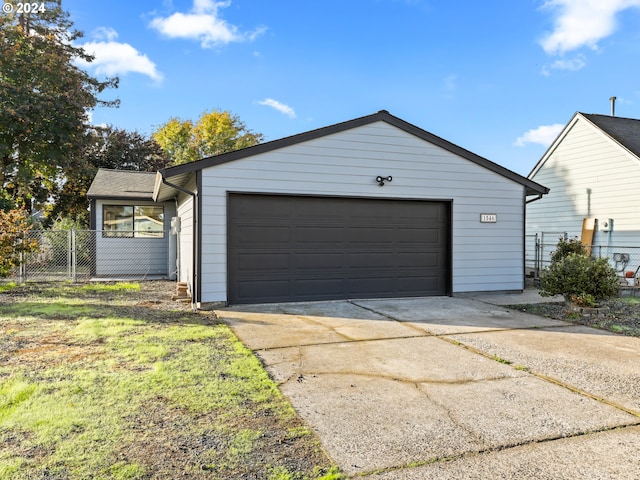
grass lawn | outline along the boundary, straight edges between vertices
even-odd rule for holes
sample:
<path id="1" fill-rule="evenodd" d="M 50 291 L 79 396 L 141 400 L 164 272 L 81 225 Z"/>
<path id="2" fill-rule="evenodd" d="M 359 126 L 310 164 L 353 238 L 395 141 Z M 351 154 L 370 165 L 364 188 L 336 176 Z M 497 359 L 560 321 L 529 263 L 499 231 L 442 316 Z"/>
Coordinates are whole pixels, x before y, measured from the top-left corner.
<path id="1" fill-rule="evenodd" d="M 221 479 L 242 478 L 279 480 L 296 479 L 335 479 L 342 478 L 322 449 L 316 436 L 301 420 L 265 372 L 257 358 L 209 313 L 192 313 L 187 307 L 167 301 L 175 284 L 160 282 L 83 285 L 43 284 L 0 288 L 0 479 Z"/>

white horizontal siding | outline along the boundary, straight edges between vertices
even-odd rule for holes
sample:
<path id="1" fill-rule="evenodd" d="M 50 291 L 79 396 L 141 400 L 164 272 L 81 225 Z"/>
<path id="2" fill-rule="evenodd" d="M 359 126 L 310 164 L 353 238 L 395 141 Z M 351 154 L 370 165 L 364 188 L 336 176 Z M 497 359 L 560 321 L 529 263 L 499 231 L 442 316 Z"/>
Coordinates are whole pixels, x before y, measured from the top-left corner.
<path id="1" fill-rule="evenodd" d="M 452 248 L 453 270 L 453 292 L 492 290 L 514 290 L 523 288 L 523 220 L 522 215 L 524 187 L 480 166 L 385 123 L 381 122 L 205 169 L 202 174 L 202 302 L 226 301 L 227 284 L 226 253 L 226 204 L 228 192 L 253 192 L 334 196 L 452 200 L 453 243 Z M 494 224 L 480 224 L 480 213 L 496 213 L 499 221 Z M 382 188 L 374 181 L 377 175 L 394 177 Z"/>
<path id="2" fill-rule="evenodd" d="M 193 276 L 193 238 L 193 218 L 194 212 L 193 197 L 184 193 L 179 193 L 177 201 L 177 215 L 181 220 L 181 230 L 178 236 L 179 242 L 178 277 L 178 281 L 187 282 L 188 286 L 189 292 L 193 292 L 191 283 Z M 194 175 L 184 186 L 185 189 L 196 192 L 196 180 Z"/>
<path id="3" fill-rule="evenodd" d="M 164 226 L 165 234 L 163 238 L 105 238 L 100 232 L 96 237 L 96 276 L 118 276 L 170 275 L 175 265 L 175 259 L 171 257 L 176 253 L 170 249 L 170 229 L 171 219 L 175 214 L 175 206 L 173 202 L 160 203 L 164 208 Z M 96 229 L 102 229 L 103 221 L 103 205 L 159 205 L 151 201 L 127 200 L 97 200 L 96 205 Z"/>
<path id="4" fill-rule="evenodd" d="M 598 129 L 579 116 L 565 136 L 531 178 L 533 180 L 550 188 L 550 193 L 527 206 L 527 235 L 547 231 L 559 232 L 566 231 L 571 236 L 580 236 L 583 218 L 614 219 L 614 232 L 596 232 L 594 243 L 602 245 L 631 242 L 640 246 L 640 163 L 634 156 L 607 137 Z"/>
<path id="5" fill-rule="evenodd" d="M 121 238 L 104 238 L 98 239 L 98 248 L 96 262 L 96 276 L 129 276 L 168 275 L 168 239 L 166 234 L 163 239 Z"/>

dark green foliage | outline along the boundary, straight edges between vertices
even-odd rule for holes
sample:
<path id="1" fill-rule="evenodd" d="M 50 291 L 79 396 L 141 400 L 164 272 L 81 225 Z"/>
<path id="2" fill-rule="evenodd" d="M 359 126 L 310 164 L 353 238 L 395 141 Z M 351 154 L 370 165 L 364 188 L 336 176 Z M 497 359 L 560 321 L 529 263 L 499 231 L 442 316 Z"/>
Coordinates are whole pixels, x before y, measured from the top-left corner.
<path id="1" fill-rule="evenodd" d="M 106 89 L 117 86 L 117 79 L 97 80 L 76 65 L 78 60 L 89 62 L 93 59 L 75 42 L 83 35 L 74 29 L 67 13 L 62 10 L 61 0 L 46 0 L 43 12 L 0 14 L 0 187 L 9 192 L 15 202 L 30 211 L 33 204 L 38 209 L 58 190 L 60 176 L 75 168 L 75 162 L 86 143 L 89 120 L 89 111 L 98 105 L 115 105 L 118 103 L 99 100 L 98 95 Z"/>
<path id="2" fill-rule="evenodd" d="M 4 211 L 5 212 L 15 208 L 15 204 L 12 199 L 10 195 L 7 191 L 0 187 L 0 211 Z"/>
<path id="3" fill-rule="evenodd" d="M 77 228 L 88 228 L 89 224 L 88 208 L 89 204 L 86 194 L 99 168 L 140 171 L 156 171 L 171 165 L 171 161 L 154 140 L 135 131 L 131 132 L 111 126 L 93 128 L 88 136 L 87 143 L 74 167 L 66 173 L 66 181 L 54 197 L 55 203 L 48 213 L 49 220 L 57 221 L 61 219 L 69 219 L 78 223 Z"/>
<path id="4" fill-rule="evenodd" d="M 619 281 L 616 272 L 609 264 L 606 258 L 593 259 L 586 255 L 572 252 L 564 257 L 552 262 L 549 268 L 544 270 L 541 275 L 540 295 L 544 296 L 563 295 L 566 299 L 583 306 L 593 306 L 598 302 L 616 296 Z"/>
<path id="5" fill-rule="evenodd" d="M 569 240 L 560 239 L 557 245 L 556 249 L 551 256 L 551 261 L 556 262 L 566 257 L 570 254 L 573 253 L 581 255 L 588 255 L 588 251 L 584 244 L 580 241 L 576 239 L 567 239 Z"/>

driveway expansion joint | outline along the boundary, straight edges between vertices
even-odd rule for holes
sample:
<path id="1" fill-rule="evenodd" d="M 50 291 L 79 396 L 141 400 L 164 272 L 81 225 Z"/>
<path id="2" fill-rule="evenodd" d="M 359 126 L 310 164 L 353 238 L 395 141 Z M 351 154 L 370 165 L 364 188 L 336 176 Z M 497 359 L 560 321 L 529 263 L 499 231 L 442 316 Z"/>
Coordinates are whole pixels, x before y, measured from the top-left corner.
<path id="1" fill-rule="evenodd" d="M 374 475 L 379 475 L 396 471 L 401 471 L 419 468 L 431 464 L 452 462 L 498 452 L 507 451 L 518 448 L 534 445 L 541 445 L 558 441 L 575 438 L 585 437 L 610 432 L 620 431 L 637 426 L 632 424 L 627 425 L 608 427 L 575 433 L 536 439 L 528 441 L 508 443 L 471 451 L 467 451 L 460 454 L 437 457 L 417 461 L 373 470 L 360 472 L 354 475 L 350 478 L 365 478 Z"/>

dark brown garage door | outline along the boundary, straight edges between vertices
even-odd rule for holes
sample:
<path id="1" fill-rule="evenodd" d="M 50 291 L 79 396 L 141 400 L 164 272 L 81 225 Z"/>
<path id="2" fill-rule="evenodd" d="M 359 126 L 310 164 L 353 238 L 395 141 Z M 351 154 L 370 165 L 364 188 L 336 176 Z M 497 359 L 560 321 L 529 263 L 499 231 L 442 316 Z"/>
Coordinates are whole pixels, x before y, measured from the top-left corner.
<path id="1" fill-rule="evenodd" d="M 450 263 L 449 259 L 450 203 L 425 201 L 245 194 L 230 194 L 228 200 L 228 260 L 229 302 L 233 304 L 332 299 L 444 295 L 449 293 Z"/>

